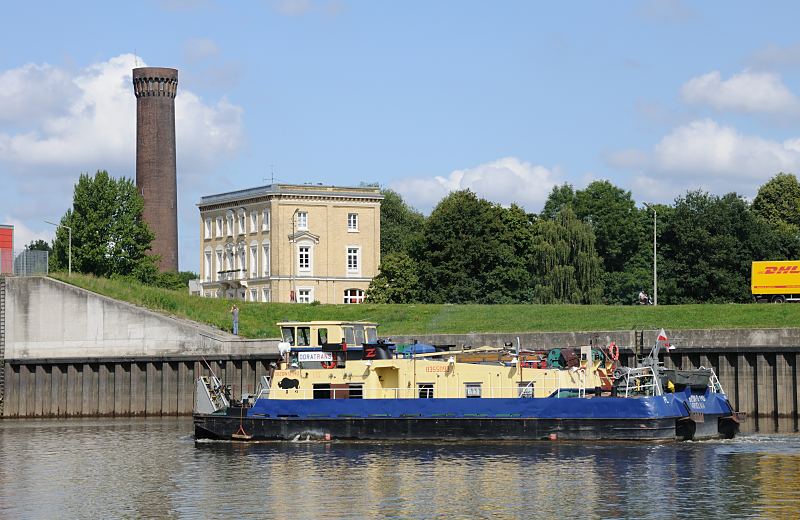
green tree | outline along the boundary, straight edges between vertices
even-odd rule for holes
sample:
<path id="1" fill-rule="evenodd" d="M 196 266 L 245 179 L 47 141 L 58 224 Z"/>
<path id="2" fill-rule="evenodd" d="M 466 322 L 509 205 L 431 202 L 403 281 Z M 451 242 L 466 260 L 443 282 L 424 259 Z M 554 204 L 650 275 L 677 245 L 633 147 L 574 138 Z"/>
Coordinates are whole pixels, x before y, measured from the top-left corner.
<path id="1" fill-rule="evenodd" d="M 535 222 L 531 263 L 531 270 L 533 274 L 533 300 L 538 303 L 560 303 L 591 304 L 600 303 L 602 296 L 602 264 L 594 246 L 595 238 L 591 227 L 578 219 L 570 207 L 564 207 L 555 214 L 555 219 L 542 219 Z"/>
<path id="2" fill-rule="evenodd" d="M 528 217 L 518 208 L 507 210 L 478 197 L 469 190 L 452 192 L 441 201 L 426 220 L 424 228 L 424 248 L 417 252 L 423 290 L 422 301 L 434 303 L 494 303 L 520 300 L 520 292 L 528 285 L 525 281 L 528 276 L 524 256 L 518 255 L 518 249 L 529 247 L 520 230 L 524 230 Z"/>
<path id="3" fill-rule="evenodd" d="M 407 205 L 399 194 L 390 189 L 384 189 L 380 191 L 384 197 L 380 207 L 381 229 L 381 241 L 380 245 L 382 257 L 391 253 L 404 252 L 411 254 L 414 249 L 420 247 L 425 217 Z"/>
<path id="4" fill-rule="evenodd" d="M 572 185 L 565 183 L 553 187 L 546 201 L 543 209 L 541 213 L 542 218 L 550 220 L 556 218 L 557 213 L 565 207 L 573 207 L 576 198 L 575 191 Z"/>
<path id="5" fill-rule="evenodd" d="M 758 192 L 752 204 L 752 210 L 758 215 L 773 224 L 786 223 L 800 229 L 800 184 L 795 174 L 779 173 L 759 188 Z"/>
<path id="6" fill-rule="evenodd" d="M 53 246 L 53 268 L 66 270 L 68 262 L 68 232 L 65 226 L 72 228 L 72 267 L 74 271 L 108 277 L 112 275 L 133 275 L 143 280 L 153 276 L 156 271 L 156 258 L 147 254 L 154 236 L 142 219 L 143 201 L 132 181 L 126 178 L 114 179 L 105 171 L 99 171 L 93 176 L 82 174 L 74 189 L 73 206 L 61 219 Z"/>
<path id="7" fill-rule="evenodd" d="M 371 282 L 367 294 L 366 301 L 370 303 L 413 303 L 417 301 L 420 291 L 420 283 L 417 268 L 417 264 L 406 252 L 392 252 L 382 257 L 379 273 Z"/>
<path id="8" fill-rule="evenodd" d="M 663 231 L 659 237 L 659 301 L 666 303 L 724 302 L 745 302 L 750 300 L 750 270 L 752 261 L 771 257 L 781 248 L 780 238 L 766 221 L 756 216 L 744 199 L 732 192 L 721 197 L 699 191 L 693 191 L 675 200 L 674 208 L 663 217 Z"/>
<path id="9" fill-rule="evenodd" d="M 52 248 L 50 244 L 44 240 L 40 239 L 32 241 L 27 245 L 25 246 L 25 250 L 32 251 L 45 251 L 52 252 Z"/>

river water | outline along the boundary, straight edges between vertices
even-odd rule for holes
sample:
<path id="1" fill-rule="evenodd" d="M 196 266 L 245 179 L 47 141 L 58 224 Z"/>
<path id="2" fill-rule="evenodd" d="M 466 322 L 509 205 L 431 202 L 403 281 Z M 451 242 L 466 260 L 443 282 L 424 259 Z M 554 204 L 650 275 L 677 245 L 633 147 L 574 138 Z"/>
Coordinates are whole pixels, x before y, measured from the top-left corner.
<path id="1" fill-rule="evenodd" d="M 800 435 L 747 433 L 734 440 L 661 444 L 538 442 L 306 442 L 249 444 L 193 441 L 191 419 L 138 419 L 0 420 L 0 518 L 224 518 L 337 519 L 383 518 L 414 519 L 447 518 L 800 518 Z"/>

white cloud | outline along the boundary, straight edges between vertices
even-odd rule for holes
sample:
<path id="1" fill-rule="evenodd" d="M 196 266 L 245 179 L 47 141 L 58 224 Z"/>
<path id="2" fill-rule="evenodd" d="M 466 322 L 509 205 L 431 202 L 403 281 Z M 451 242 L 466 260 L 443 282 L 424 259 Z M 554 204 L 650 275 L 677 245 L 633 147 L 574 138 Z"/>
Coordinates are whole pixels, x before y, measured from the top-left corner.
<path id="1" fill-rule="evenodd" d="M 560 182 L 560 172 L 556 169 L 550 169 L 523 161 L 514 157 L 508 157 L 467 169 L 453 171 L 447 176 L 437 176 L 430 178 L 408 178 L 391 183 L 391 188 L 400 193 L 409 204 L 427 213 L 448 193 L 463 189 L 470 189 L 479 196 L 488 200 L 506 205 L 516 203 L 524 207 L 529 211 L 540 211 L 552 187 Z"/>
<path id="2" fill-rule="evenodd" d="M 638 175 L 634 180 L 633 192 L 652 197 L 661 195 L 660 201 L 664 201 L 689 189 L 703 188 L 716 193 L 736 191 L 744 195 L 753 195 L 759 185 L 780 171 L 793 172 L 800 170 L 800 139 L 794 138 L 779 142 L 741 133 L 731 126 L 722 126 L 710 119 L 703 119 L 675 128 L 655 145 L 651 151 L 626 150 L 610 156 L 609 161 L 613 166 L 635 170 Z"/>
<path id="3" fill-rule="evenodd" d="M 14 226 L 14 251 L 21 251 L 29 244 L 33 241 L 41 239 L 46 241 L 51 242 L 55 234 L 55 227 L 45 224 L 42 222 L 36 224 L 37 229 L 33 229 L 21 220 L 5 215 L 0 223 Z"/>
<path id="4" fill-rule="evenodd" d="M 0 207 L 8 219 L 35 229 L 42 220 L 58 219 L 70 206 L 73 186 L 81 173 L 105 169 L 115 176 L 135 177 L 136 101 L 132 88 L 131 71 L 137 64 L 132 54 L 124 54 L 73 72 L 47 65 L 28 64 L 18 68 L 0 72 L 0 80 L 5 79 L 15 88 L 5 88 L 0 95 L 0 165 L 4 173 L 4 189 L 0 194 Z M 224 98 L 210 104 L 179 84 L 175 105 L 179 205 L 193 209 L 194 204 L 214 181 L 215 168 L 238 151 L 243 141 L 243 109 Z M 181 241 L 196 234 L 194 218 L 188 211 L 179 212 Z M 182 257 L 194 258 L 196 250 L 181 249 Z M 36 107 L 31 107 L 31 95 L 35 95 Z"/>
<path id="5" fill-rule="evenodd" d="M 718 71 L 713 71 L 689 80 L 682 86 L 681 93 L 684 100 L 689 103 L 709 105 L 718 110 L 729 110 L 756 113 L 760 112 L 773 113 L 798 113 L 800 106 L 798 100 L 784 84 L 778 74 L 763 72 L 754 72 L 746 70 L 723 81 Z"/>
<path id="6" fill-rule="evenodd" d="M 331 16 L 337 16 L 345 10 L 345 4 L 339 0 L 320 1 L 308 0 L 272 0 L 271 5 L 273 10 L 278 13 L 285 16 L 302 16 L 319 12 Z"/>

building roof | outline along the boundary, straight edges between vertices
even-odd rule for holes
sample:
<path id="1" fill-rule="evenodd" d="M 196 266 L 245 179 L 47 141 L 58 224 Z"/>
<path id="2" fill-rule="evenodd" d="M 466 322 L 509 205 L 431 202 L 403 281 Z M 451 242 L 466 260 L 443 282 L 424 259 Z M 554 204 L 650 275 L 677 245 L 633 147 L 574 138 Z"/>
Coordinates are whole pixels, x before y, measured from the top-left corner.
<path id="1" fill-rule="evenodd" d="M 249 199 L 275 195 L 312 197 L 317 196 L 350 198 L 355 197 L 378 201 L 384 198 L 378 187 L 344 187 L 308 184 L 299 185 L 287 184 L 273 184 L 268 185 L 212 195 L 202 197 L 197 206 L 201 208 L 208 205 L 235 202 L 243 202 Z"/>

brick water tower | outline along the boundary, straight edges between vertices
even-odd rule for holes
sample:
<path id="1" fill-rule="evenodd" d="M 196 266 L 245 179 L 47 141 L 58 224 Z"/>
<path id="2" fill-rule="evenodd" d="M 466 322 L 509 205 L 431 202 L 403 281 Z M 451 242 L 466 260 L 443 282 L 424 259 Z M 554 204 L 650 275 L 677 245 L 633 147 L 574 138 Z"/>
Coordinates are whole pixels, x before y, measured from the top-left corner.
<path id="1" fill-rule="evenodd" d="M 144 200 L 143 218 L 155 236 L 150 252 L 160 256 L 159 269 L 163 271 L 178 271 L 177 194 L 175 124 L 174 100 L 178 83 L 178 70 L 169 68 L 143 67 L 133 69 L 133 84 L 137 106 L 136 185 Z"/>

